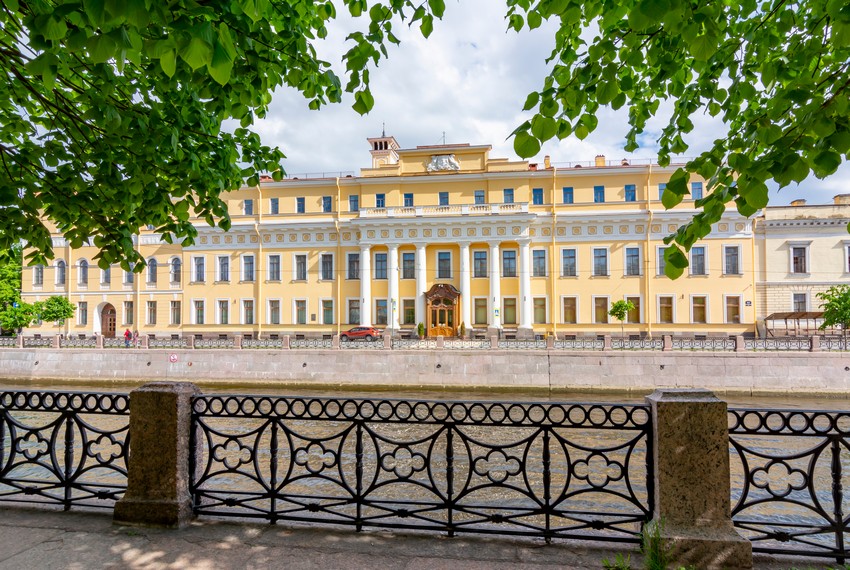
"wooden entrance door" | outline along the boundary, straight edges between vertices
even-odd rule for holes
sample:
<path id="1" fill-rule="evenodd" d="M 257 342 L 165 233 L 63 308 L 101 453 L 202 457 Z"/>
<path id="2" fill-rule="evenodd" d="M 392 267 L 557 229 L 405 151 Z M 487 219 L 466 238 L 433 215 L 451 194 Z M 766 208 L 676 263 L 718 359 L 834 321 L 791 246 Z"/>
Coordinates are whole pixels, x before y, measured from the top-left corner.
<path id="1" fill-rule="evenodd" d="M 111 338 L 115 338 L 116 326 L 116 309 L 110 304 L 108 304 L 103 307 L 101 314 L 101 332 L 104 337 Z"/>
<path id="2" fill-rule="evenodd" d="M 428 337 L 434 337 L 438 336 L 451 337 L 456 336 L 456 328 L 458 324 L 458 311 L 460 299 L 460 292 L 450 284 L 436 284 L 425 294 L 426 302 L 426 332 Z"/>

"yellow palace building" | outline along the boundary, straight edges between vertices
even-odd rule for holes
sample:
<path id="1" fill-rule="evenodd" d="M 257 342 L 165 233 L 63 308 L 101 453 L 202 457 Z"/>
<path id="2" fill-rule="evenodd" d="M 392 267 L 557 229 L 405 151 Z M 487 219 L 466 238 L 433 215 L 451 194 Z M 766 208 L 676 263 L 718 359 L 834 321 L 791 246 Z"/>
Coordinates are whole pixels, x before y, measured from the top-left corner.
<path id="1" fill-rule="evenodd" d="M 149 265 L 141 274 L 97 268 L 94 247 L 71 249 L 59 233 L 54 236 L 55 259 L 50 267 L 26 267 L 23 276 L 23 299 L 30 302 L 62 294 L 78 307 L 74 319 L 63 324 L 39 323 L 24 334 L 121 335 L 126 328 L 155 336 L 244 334 L 262 338 L 285 334 L 311 336 L 335 334 L 357 325 L 374 325 L 394 334 L 411 334 L 421 322 L 428 336 L 469 334 L 514 336 L 620 333 L 620 323 L 607 315 L 611 303 L 624 298 L 636 305 L 625 323 L 626 334 L 741 334 L 755 329 L 754 236 L 751 220 L 729 211 L 709 236 L 690 251 L 690 269 L 675 282 L 663 275 L 662 239 L 694 215 L 693 201 L 704 192 L 705 181 L 691 179 L 691 198 L 669 212 L 660 203 L 660 194 L 676 167 L 627 160 L 553 164 L 547 156 L 542 164 L 490 157 L 490 146 L 446 145 L 401 149 L 392 135 L 368 139 L 373 163 L 357 176 L 298 176 L 275 182 L 269 179 L 226 195 L 233 226 L 227 233 L 198 221 L 199 235 L 194 246 L 167 245 L 154 230 L 138 234 L 138 249 Z"/>

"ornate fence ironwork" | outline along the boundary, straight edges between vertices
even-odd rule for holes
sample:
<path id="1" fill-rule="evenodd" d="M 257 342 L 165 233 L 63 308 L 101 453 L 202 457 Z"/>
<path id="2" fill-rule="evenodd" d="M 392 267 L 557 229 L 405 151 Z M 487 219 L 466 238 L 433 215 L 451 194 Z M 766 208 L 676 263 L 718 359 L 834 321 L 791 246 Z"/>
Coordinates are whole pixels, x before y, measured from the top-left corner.
<path id="1" fill-rule="evenodd" d="M 304 338 L 306 339 L 292 339 L 290 342 L 290 347 L 294 349 L 310 349 L 314 348 L 323 349 L 329 349 L 333 348 L 333 343 L 332 339 Z"/>
<path id="2" fill-rule="evenodd" d="M 779 337 L 775 338 L 763 338 L 759 339 L 749 338 L 745 339 L 745 348 L 748 350 L 760 351 L 758 350 L 773 351 L 809 351 L 811 347 L 811 339 L 808 337 Z"/>
<path id="3" fill-rule="evenodd" d="M 365 340 L 355 340 L 340 342 L 340 348 L 350 350 L 366 349 L 367 350 L 383 350 L 385 347 L 383 339 L 378 339 L 369 341 Z"/>
<path id="4" fill-rule="evenodd" d="M 0 347 L 17 347 L 18 341 L 16 337 L 0 337 Z"/>
<path id="5" fill-rule="evenodd" d="M 229 349 L 235 346 L 233 338 L 223 338 L 219 339 L 194 339 L 194 348 L 199 349 L 218 349 L 222 348 Z"/>
<path id="6" fill-rule="evenodd" d="M 581 338 L 570 339 L 554 340 L 554 349 L 577 350 L 604 350 L 604 341 L 601 339 L 585 337 L 579 337 Z"/>
<path id="7" fill-rule="evenodd" d="M 53 347 L 53 339 L 50 337 L 24 337 L 24 348 L 30 348 Z"/>
<path id="8" fill-rule="evenodd" d="M 731 351 L 735 351 L 735 340 L 732 338 L 722 338 L 710 337 L 706 338 L 678 337 L 673 336 L 672 339 L 672 348 L 675 350 L 690 350 Z"/>
<path id="9" fill-rule="evenodd" d="M 184 337 L 174 339 L 170 338 L 152 338 L 148 340 L 148 345 L 150 349 L 161 348 L 176 348 L 174 349 L 188 348 L 187 339 Z"/>
<path id="10" fill-rule="evenodd" d="M 122 337 L 103 337 L 103 344 L 104 348 L 133 348 L 133 342 L 131 339 L 129 343 Z"/>
<path id="11" fill-rule="evenodd" d="M 519 350 L 537 350 L 541 349 L 545 350 L 547 348 L 547 344 L 545 340 L 506 340 L 498 340 L 498 349 Z"/>
<path id="12" fill-rule="evenodd" d="M 820 346 L 821 350 L 832 351 L 845 351 L 850 350 L 850 340 L 838 337 L 820 337 Z"/>
<path id="13" fill-rule="evenodd" d="M 112 508 L 127 489 L 127 453 L 129 442 L 129 396 L 125 394 L 67 392 L 3 391 L 0 395 L 0 501 L 62 505 L 66 511 L 73 506 Z"/>
<path id="14" fill-rule="evenodd" d="M 473 339 L 464 339 L 460 340 L 448 340 L 444 341 L 444 348 L 448 350 L 488 350 L 491 348 L 491 344 L 489 340 Z"/>
<path id="15" fill-rule="evenodd" d="M 283 346 L 283 340 L 278 338 L 279 339 L 244 339 L 242 342 L 242 349 L 281 349 Z"/>
<path id="16" fill-rule="evenodd" d="M 619 350 L 659 350 L 663 349 L 663 339 L 659 338 L 655 339 L 641 339 L 619 338 L 612 338 L 611 343 L 612 349 Z"/>
<path id="17" fill-rule="evenodd" d="M 71 337 L 64 337 L 60 339 L 60 347 L 65 348 L 97 348 L 97 339 L 92 337 L 83 339 Z"/>
<path id="18" fill-rule="evenodd" d="M 641 525 L 649 519 L 653 492 L 649 461 L 652 456 L 651 418 L 648 407 L 637 405 L 411 401 L 208 395 L 195 398 L 193 405 L 193 433 L 201 438 L 191 486 L 196 514 L 281 520 L 380 528 L 402 528 L 457 533 L 482 533 L 638 543 Z"/>
<path id="19" fill-rule="evenodd" d="M 392 349 L 414 350 L 412 349 L 433 350 L 437 348 L 437 344 L 436 339 L 393 339 L 392 344 Z"/>
<path id="20" fill-rule="evenodd" d="M 802 556 L 833 557 L 842 565 L 848 556 L 847 546 L 844 538 L 850 524 L 848 502 L 843 490 L 850 477 L 850 412 L 786 410 L 729 409 L 730 446 L 732 453 L 732 514 L 734 524 L 743 535 L 752 541 L 754 551 L 776 554 L 790 554 Z"/>

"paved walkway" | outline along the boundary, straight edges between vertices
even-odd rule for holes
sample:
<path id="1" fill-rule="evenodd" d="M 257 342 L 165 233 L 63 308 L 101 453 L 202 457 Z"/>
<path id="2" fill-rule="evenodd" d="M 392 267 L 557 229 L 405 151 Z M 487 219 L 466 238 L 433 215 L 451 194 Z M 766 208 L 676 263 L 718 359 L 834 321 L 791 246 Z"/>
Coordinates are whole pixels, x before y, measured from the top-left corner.
<path id="1" fill-rule="evenodd" d="M 110 514 L 0 508 L 0 570 L 24 569 L 28 570 L 122 568 L 153 570 L 166 569 L 264 569 L 285 568 L 289 570 L 316 569 L 422 570 L 581 569 L 603 569 L 602 559 L 613 559 L 616 552 L 631 553 L 632 568 L 642 568 L 642 558 L 632 549 L 621 550 L 597 544 L 562 542 L 546 545 L 541 541 L 464 537 L 449 538 L 420 534 L 406 534 L 372 531 L 357 533 L 345 530 L 246 524 L 205 520 L 180 531 L 113 526 Z M 830 567 L 806 560 L 776 561 L 757 557 L 755 569 L 824 568 Z"/>

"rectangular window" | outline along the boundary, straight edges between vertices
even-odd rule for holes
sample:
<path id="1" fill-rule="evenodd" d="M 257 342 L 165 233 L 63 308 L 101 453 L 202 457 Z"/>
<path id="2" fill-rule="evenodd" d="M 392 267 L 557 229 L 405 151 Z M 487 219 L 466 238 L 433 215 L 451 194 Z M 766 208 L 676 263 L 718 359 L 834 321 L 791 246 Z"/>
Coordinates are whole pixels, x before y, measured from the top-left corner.
<path id="1" fill-rule="evenodd" d="M 473 251 L 473 278 L 485 278 L 488 276 L 487 253 L 486 251 Z"/>
<path id="2" fill-rule="evenodd" d="M 348 324 L 355 324 L 355 325 L 360 323 L 360 301 L 357 299 L 348 299 Z"/>
<path id="3" fill-rule="evenodd" d="M 661 201 L 663 197 L 664 192 L 666 189 L 666 183 L 660 183 L 658 186 L 658 200 Z"/>
<path id="4" fill-rule="evenodd" d="M 485 204 L 485 194 L 484 190 L 475 190 L 474 193 L 474 204 Z"/>
<path id="5" fill-rule="evenodd" d="M 40 265 L 33 266 L 33 286 L 42 286 L 43 282 L 44 266 Z M 104 284 L 103 278 L 101 278 L 101 283 Z M 101 275 L 103 276 L 103 271 Z"/>
<path id="6" fill-rule="evenodd" d="M 405 193 L 403 196 L 403 206 L 406 207 L 412 207 L 414 206 L 414 202 L 413 193 Z"/>
<path id="7" fill-rule="evenodd" d="M 696 246 L 691 248 L 690 275 L 706 275 L 706 269 L 705 246 Z"/>
<path id="8" fill-rule="evenodd" d="M 593 248 L 593 276 L 608 276 L 608 251 L 604 248 Z"/>
<path id="9" fill-rule="evenodd" d="M 359 195 L 349 195 L 349 211 L 354 213 L 359 212 Z"/>
<path id="10" fill-rule="evenodd" d="M 514 190 L 510 188 L 508 188 L 503 190 L 503 203 L 508 204 L 510 204 L 514 202 Z"/>
<path id="11" fill-rule="evenodd" d="M 577 276 L 577 268 L 576 249 L 562 249 L 562 276 L 567 277 L 573 277 Z"/>
<path id="12" fill-rule="evenodd" d="M 608 323 L 608 297 L 594 297 L 594 322 L 598 324 L 603 324 Z"/>
<path id="13" fill-rule="evenodd" d="M 244 255 L 242 258 L 242 280 L 248 282 L 255 281 L 255 272 L 254 255 Z"/>
<path id="14" fill-rule="evenodd" d="M 243 203 L 243 214 L 246 215 L 253 215 L 253 200 L 248 199 L 250 200 L 244 200 Z"/>
<path id="15" fill-rule="evenodd" d="M 562 200 L 564 204 L 574 204 L 574 191 L 573 187 L 562 187 Z"/>
<path id="16" fill-rule="evenodd" d="M 295 324 L 303 325 L 307 323 L 307 301 L 302 299 L 303 300 L 295 300 Z"/>
<path id="17" fill-rule="evenodd" d="M 295 274 L 294 279 L 297 281 L 307 281 L 307 258 L 306 254 L 299 254 L 295 256 Z"/>
<path id="18" fill-rule="evenodd" d="M 175 325 L 181 324 L 181 313 L 182 315 L 181 301 L 170 301 L 170 324 Z"/>
<path id="19" fill-rule="evenodd" d="M 807 247 L 791 247 L 792 267 L 792 273 L 803 274 L 808 273 L 807 266 Z"/>
<path id="20" fill-rule="evenodd" d="M 699 200 L 703 198 L 703 182 L 691 182 L 691 196 L 693 200 Z"/>
<path id="21" fill-rule="evenodd" d="M 230 300 L 217 300 L 217 312 L 218 324 L 222 324 L 225 325 L 229 324 L 229 310 Z"/>
<path id="22" fill-rule="evenodd" d="M 248 325 L 254 325 L 254 300 L 250 300 L 243 300 L 242 303 L 243 320 L 243 324 Z"/>
<path id="23" fill-rule="evenodd" d="M 543 205 L 543 188 L 532 188 L 532 205 Z"/>
<path id="24" fill-rule="evenodd" d="M 546 264 L 546 250 L 532 250 L 532 277 L 547 277 Z"/>
<path id="25" fill-rule="evenodd" d="M 199 283 L 205 282 L 205 258 L 201 257 L 194 257 L 193 260 L 194 270 L 193 277 L 194 277 L 193 281 Z"/>
<path id="26" fill-rule="evenodd" d="M 229 263 L 230 259 L 226 256 L 221 256 L 217 258 L 218 262 L 218 270 L 217 281 L 222 282 L 226 282 L 230 280 L 229 275 Z"/>
<path id="27" fill-rule="evenodd" d="M 656 251 L 657 262 L 656 263 L 656 273 L 659 277 L 665 275 L 666 262 L 664 257 L 665 247 L 658 247 Z"/>
<path id="28" fill-rule="evenodd" d="M 279 198 L 270 198 L 270 214 L 274 215 L 279 214 Z"/>
<path id="29" fill-rule="evenodd" d="M 305 198 L 303 197 L 296 197 L 296 213 L 302 214 L 305 213 Z"/>
<path id="30" fill-rule="evenodd" d="M 133 301 L 123 301 L 124 315 L 124 324 L 132 325 L 134 321 L 134 308 Z"/>
<path id="31" fill-rule="evenodd" d="M 659 296 L 659 323 L 663 323 L 668 324 L 673 323 L 673 303 L 674 297 L 670 296 Z"/>
<path id="32" fill-rule="evenodd" d="M 726 305 L 725 310 L 726 323 L 734 324 L 738 324 L 741 322 L 740 317 L 740 296 L 727 296 L 725 300 Z"/>
<path id="33" fill-rule="evenodd" d="M 269 324 L 280 324 L 280 300 L 269 300 Z"/>
<path id="34" fill-rule="evenodd" d="M 703 296 L 694 296 L 691 298 L 692 308 L 691 312 L 692 314 L 692 322 L 704 324 L 707 323 L 707 297 Z"/>
<path id="35" fill-rule="evenodd" d="M 630 185 L 625 185 L 624 190 L 624 196 L 626 202 L 636 202 L 636 186 L 632 184 L 628 184 Z"/>
<path id="36" fill-rule="evenodd" d="M 640 249 L 636 247 L 627 247 L 625 250 L 626 261 L 625 274 L 628 276 L 637 276 L 641 274 L 640 267 Z"/>
<path id="37" fill-rule="evenodd" d="M 641 321 L 640 317 L 641 313 L 641 297 L 626 297 L 626 301 L 630 301 L 635 308 L 627 312 L 627 323 L 640 323 Z"/>
<path id="38" fill-rule="evenodd" d="M 411 325 L 415 324 L 415 299 L 402 299 L 402 324 L 407 325 Z"/>
<path id="39" fill-rule="evenodd" d="M 449 196 L 448 192 L 439 192 L 438 197 L 440 207 L 441 206 L 448 206 L 449 204 Z"/>
<path id="40" fill-rule="evenodd" d="M 281 260 L 280 255 L 274 255 L 269 255 L 268 260 L 268 279 L 271 281 L 281 281 Z"/>
<path id="41" fill-rule="evenodd" d="M 377 193 L 375 199 L 375 207 L 378 208 L 385 208 L 385 194 L 383 193 Z"/>
<path id="42" fill-rule="evenodd" d="M 563 322 L 566 324 L 577 324 L 577 297 L 563 297 Z"/>
<path id="43" fill-rule="evenodd" d="M 516 251 L 510 250 L 504 250 L 502 253 L 502 277 L 517 277 L 516 256 Z"/>
<path id="44" fill-rule="evenodd" d="M 479 325 L 487 324 L 487 298 L 474 298 L 474 324 Z"/>
<path id="45" fill-rule="evenodd" d="M 194 324 L 204 324 L 205 320 L 204 301 L 202 300 L 194 300 Z"/>
<path id="46" fill-rule="evenodd" d="M 374 260 L 374 279 L 387 279 L 387 253 L 376 253 Z"/>
<path id="47" fill-rule="evenodd" d="M 82 301 L 78 303 L 78 310 L 77 314 L 78 318 L 78 324 L 84 326 L 88 324 L 88 306 L 87 308 L 88 303 Z"/>
<path id="48" fill-rule="evenodd" d="M 321 300 L 322 322 L 324 324 L 334 324 L 334 317 L 333 300 Z"/>
<path id="49" fill-rule="evenodd" d="M 594 186 L 594 203 L 605 203 L 605 190 L 604 186 Z"/>
<path id="50" fill-rule="evenodd" d="M 802 312 L 807 311 L 807 297 L 806 293 L 794 293 L 792 298 L 793 306 L 793 311 L 798 312 Z"/>
<path id="51" fill-rule="evenodd" d="M 402 266 L 401 279 L 415 279 L 415 252 L 402 252 Z"/>
<path id="52" fill-rule="evenodd" d="M 547 313 L 546 308 L 546 297 L 534 297 L 533 300 L 533 324 L 545 324 L 547 321 L 546 317 Z"/>
<path id="53" fill-rule="evenodd" d="M 325 253 L 326 254 L 321 254 L 320 262 L 321 280 L 334 280 L 333 261 L 333 255 Z"/>
<path id="54" fill-rule="evenodd" d="M 124 274 L 124 284 L 133 284 L 134 282 L 134 277 L 133 264 L 130 264 L 130 271 L 125 271 Z"/>
<path id="55" fill-rule="evenodd" d="M 375 302 L 375 324 L 380 325 L 386 325 L 388 321 L 387 318 L 388 315 L 387 310 L 387 299 L 377 299 Z"/>
<path id="56" fill-rule="evenodd" d="M 146 301 L 147 315 L 147 321 L 146 321 L 148 325 L 156 325 L 157 319 L 157 301 Z"/>
<path id="57" fill-rule="evenodd" d="M 101 285 L 109 285 L 111 282 L 111 267 L 107 267 L 107 268 L 102 270 L 101 275 Z M 179 277 L 177 281 L 179 283 Z M 37 283 L 41 285 L 41 282 Z"/>
<path id="58" fill-rule="evenodd" d="M 724 274 L 729 275 L 736 275 L 740 274 L 739 255 L 739 248 L 736 246 L 724 246 Z"/>
<path id="59" fill-rule="evenodd" d="M 437 279 L 451 279 L 451 252 L 437 252 Z"/>
<path id="60" fill-rule="evenodd" d="M 332 210 L 332 198 L 329 196 L 323 196 L 322 199 L 322 211 L 325 213 L 330 213 Z"/>
<path id="61" fill-rule="evenodd" d="M 348 262 L 347 265 L 347 279 L 360 279 L 360 253 L 349 253 L 347 257 Z M 359 324 L 359 317 L 357 322 Z"/>
<path id="62" fill-rule="evenodd" d="M 517 323 L 516 298 L 503 298 L 503 323 L 515 325 Z"/>

